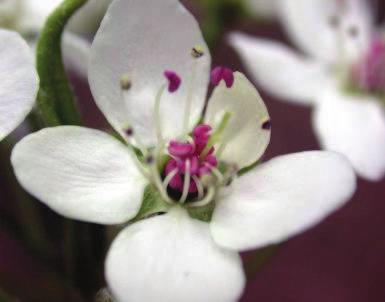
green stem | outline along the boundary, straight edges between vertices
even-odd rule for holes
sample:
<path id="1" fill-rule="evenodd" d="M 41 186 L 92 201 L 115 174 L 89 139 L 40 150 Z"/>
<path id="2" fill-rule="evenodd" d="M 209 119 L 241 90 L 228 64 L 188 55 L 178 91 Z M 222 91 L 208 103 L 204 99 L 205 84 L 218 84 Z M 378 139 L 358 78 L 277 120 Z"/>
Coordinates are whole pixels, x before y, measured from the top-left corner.
<path id="1" fill-rule="evenodd" d="M 88 1 L 86 0 L 65 0 L 48 18 L 40 35 L 37 47 L 37 68 L 40 79 L 40 89 L 38 95 L 38 106 L 40 114 L 44 122 L 48 126 L 56 126 L 61 124 L 80 125 L 81 119 L 75 104 L 75 98 L 67 77 L 62 59 L 61 42 L 63 32 L 67 23 L 73 14 Z"/>
<path id="2" fill-rule="evenodd" d="M 247 11 L 245 8 L 244 1 L 242 0 L 200 0 L 206 15 L 203 22 L 202 29 L 207 43 L 210 49 L 214 50 L 217 43 L 220 39 L 226 27 L 230 26 L 246 15 Z"/>

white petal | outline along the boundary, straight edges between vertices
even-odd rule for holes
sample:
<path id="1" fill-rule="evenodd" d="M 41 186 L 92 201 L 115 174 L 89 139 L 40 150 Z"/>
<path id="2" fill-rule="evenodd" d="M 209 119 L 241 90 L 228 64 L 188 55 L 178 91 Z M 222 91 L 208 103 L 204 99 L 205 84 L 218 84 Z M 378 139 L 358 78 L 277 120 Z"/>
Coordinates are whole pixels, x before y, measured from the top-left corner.
<path id="1" fill-rule="evenodd" d="M 249 8 L 257 17 L 268 18 L 272 18 L 276 16 L 277 8 L 277 2 L 281 0 L 247 0 L 246 2 Z"/>
<path id="2" fill-rule="evenodd" d="M 110 6 L 92 46 L 89 78 L 92 91 L 98 105 L 112 125 L 122 134 L 130 124 L 135 128 L 136 133 L 145 145 L 154 145 L 156 141 L 155 128 L 153 115 L 155 98 L 158 91 L 166 82 L 163 74 L 165 70 L 172 70 L 182 77 L 182 85 L 176 93 L 172 94 L 166 92 L 162 99 L 160 111 L 161 115 L 162 130 L 165 138 L 172 138 L 182 134 L 183 115 L 189 89 L 192 89 L 193 104 L 190 120 L 190 126 L 197 122 L 202 110 L 206 94 L 209 77 L 210 56 L 196 21 L 177 0 L 165 0 L 161 1 L 145 0 L 116 0 Z M 126 101 L 123 101 L 119 87 L 120 78 L 124 74 L 128 74 L 132 80 L 132 87 L 126 95 Z M 191 56 L 191 49 L 199 44 L 205 51 L 205 55 L 197 60 Z M 190 84 L 193 74 L 194 64 L 196 64 L 194 84 Z"/>
<path id="3" fill-rule="evenodd" d="M 245 282 L 239 254 L 224 250 L 213 243 L 207 223 L 191 219 L 182 208 L 174 208 L 170 213 L 136 223 L 123 230 L 113 242 L 106 260 L 106 279 L 113 294 L 118 301 L 123 302 L 179 301 L 188 302 L 199 302 L 204 301 L 217 302 L 236 301 L 242 292 Z"/>
<path id="4" fill-rule="evenodd" d="M 231 114 L 230 120 L 222 135 L 222 141 L 227 145 L 219 158 L 226 162 L 235 164 L 240 168 L 248 166 L 257 161 L 264 153 L 269 143 L 271 133 L 270 128 L 264 129 L 265 122 L 270 126 L 270 118 L 266 107 L 262 99 L 256 89 L 243 74 L 236 72 L 234 84 L 232 88 L 228 89 L 223 81 L 214 91 L 212 96 L 209 101 L 205 119 L 205 123 L 214 126 L 218 125 L 226 112 Z"/>
<path id="5" fill-rule="evenodd" d="M 307 59 L 297 54 L 284 45 L 279 43 L 264 39 L 252 38 L 242 34 L 235 33 L 230 36 L 230 43 L 238 52 L 243 60 L 245 66 L 251 74 L 262 87 L 272 94 L 278 97 L 301 103 L 309 103 L 313 101 L 319 90 L 323 88 L 332 80 L 326 69 L 326 66 Z"/>
<path id="6" fill-rule="evenodd" d="M 385 115 L 383 106 L 374 99 L 367 97 L 357 97 L 344 95 L 335 90 L 328 90 L 321 96 L 319 104 L 316 108 L 313 121 L 314 127 L 322 145 L 326 149 L 340 152 L 345 155 L 349 159 L 360 176 L 370 180 L 380 180 L 385 174 Z"/>
<path id="7" fill-rule="evenodd" d="M 78 10 L 71 19 L 67 25 L 67 29 L 73 32 L 78 34 L 87 35 L 95 33 L 99 26 L 101 21 L 104 16 L 106 12 L 108 7 L 113 0 L 88 0 L 85 5 Z"/>
<path id="8" fill-rule="evenodd" d="M 66 67 L 74 71 L 79 75 L 86 78 L 88 73 L 91 43 L 87 40 L 79 35 L 73 33 L 68 30 L 64 32 L 62 43 L 62 48 L 63 56 Z"/>
<path id="9" fill-rule="evenodd" d="M 47 17 L 64 1 L 62 0 L 22 0 L 22 8 L 21 15 L 19 19 L 20 21 L 19 26 L 21 31 L 28 33 L 33 32 L 38 32 L 43 26 L 45 22 Z"/>
<path id="10" fill-rule="evenodd" d="M 219 196 L 217 205 L 211 223 L 211 230 L 215 241 L 222 246 L 232 249 L 243 250 L 258 248 L 283 241 L 317 224 L 328 215 L 342 206 L 352 195 L 355 189 L 355 174 L 349 163 L 343 156 L 330 152 L 314 151 L 294 154 L 278 157 L 258 167 L 254 170 L 235 180 L 232 185 Z"/>
<path id="11" fill-rule="evenodd" d="M 372 28 L 372 20 L 367 1 L 357 0 L 338 1 L 332 0 L 281 0 L 281 19 L 285 28 L 292 39 L 299 47 L 309 54 L 317 58 L 327 62 L 335 62 L 341 59 L 342 54 L 348 60 L 353 59 L 361 52 L 370 39 Z M 353 36 L 349 33 L 352 26 L 358 29 L 359 36 Z M 331 26 L 331 19 L 336 17 L 338 16 L 339 27 Z M 345 6 L 343 13 L 339 13 L 338 3 L 343 3 Z"/>
<path id="12" fill-rule="evenodd" d="M 12 153 L 12 162 L 16 176 L 21 184 L 28 192 L 60 214 L 69 218 L 104 224 L 115 224 L 122 223 L 134 217 L 139 210 L 146 181 L 137 170 L 126 147 L 114 138 L 103 132 L 80 127 L 65 126 L 53 128 L 47 128 L 27 137 L 17 144 Z"/>
<path id="13" fill-rule="evenodd" d="M 32 108 L 36 98 L 38 87 L 38 77 L 34 65 L 34 61 L 32 53 L 29 47 L 23 39 L 16 33 L 4 30 L 0 30 L 0 76 L 1 80 L 0 89 L 0 140 L 2 139 L 17 127 L 25 118 Z"/>

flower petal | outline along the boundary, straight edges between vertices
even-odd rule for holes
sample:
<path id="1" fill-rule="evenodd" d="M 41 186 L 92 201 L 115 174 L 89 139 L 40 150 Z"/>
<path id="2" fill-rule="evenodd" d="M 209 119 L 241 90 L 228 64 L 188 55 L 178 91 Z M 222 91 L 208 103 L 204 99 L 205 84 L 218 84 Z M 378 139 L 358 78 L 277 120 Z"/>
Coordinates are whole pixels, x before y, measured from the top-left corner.
<path id="1" fill-rule="evenodd" d="M 363 177 L 370 180 L 380 180 L 385 174 L 385 114 L 383 106 L 373 98 L 367 97 L 357 97 L 344 95 L 336 90 L 327 90 L 320 98 L 320 102 L 316 108 L 313 120 L 313 124 L 322 146 L 326 149 L 336 151 L 345 155 L 351 162 L 358 174 Z"/>
<path id="2" fill-rule="evenodd" d="M 0 141 L 17 127 L 25 118 L 32 108 L 36 98 L 38 87 L 38 77 L 34 65 L 34 61 L 32 53 L 29 47 L 23 39 L 16 33 L 4 30 L 0 30 L 0 77 L 2 80 L 0 86 Z"/>
<path id="3" fill-rule="evenodd" d="M 344 59 L 354 59 L 363 50 L 362 47 L 368 44 L 372 30 L 372 17 L 369 10 L 369 6 L 366 1 L 356 0 L 339 1 L 331 0 L 281 0 L 280 7 L 281 19 L 286 30 L 294 42 L 302 49 L 309 54 L 323 61 L 334 63 L 341 59 L 341 46 L 343 50 Z M 354 27 L 357 31 L 359 35 L 352 35 L 350 29 Z"/>
<path id="4" fill-rule="evenodd" d="M 283 241 L 309 228 L 318 223 L 328 215 L 342 206 L 352 195 L 355 189 L 355 175 L 348 161 L 337 153 L 317 151 L 292 154 L 278 157 L 258 167 L 254 170 L 235 180 L 231 186 L 218 197 L 218 202 L 212 218 L 211 229 L 214 240 L 223 247 L 238 250 L 244 250 L 258 248 Z"/>
<path id="5" fill-rule="evenodd" d="M 69 218 L 90 222 L 106 224 L 116 224 L 125 222 L 134 217 L 139 210 L 146 181 L 137 170 L 126 147 L 114 138 L 100 131 L 80 127 L 68 126 L 52 128 L 47 128 L 28 136 L 16 145 L 12 154 L 12 162 L 16 176 L 21 184 L 26 190 L 58 213 Z"/>
<path id="6" fill-rule="evenodd" d="M 214 131 L 223 118 L 226 113 L 231 113 L 230 119 L 221 137 L 221 142 L 225 143 L 225 148 L 219 159 L 229 163 L 236 164 L 239 169 L 250 165 L 257 161 L 264 153 L 270 141 L 270 118 L 266 106 L 255 88 L 242 73 L 235 72 L 235 82 L 231 88 L 227 88 L 223 80 L 215 90 L 208 104 L 205 120 L 205 123 L 213 126 Z"/>
<path id="7" fill-rule="evenodd" d="M 215 301 L 219 302 L 236 301 L 242 292 L 245 282 L 240 258 L 238 254 L 220 248 L 212 240 L 208 225 L 203 222 L 190 218 L 182 208 L 174 208 L 167 214 L 148 219 L 134 224 L 123 230 L 113 242 L 106 260 L 106 279 L 113 294 L 119 302 L 166 301 Z"/>
<path id="8" fill-rule="evenodd" d="M 197 23 L 190 13 L 176 0 L 155 1 L 151 0 L 116 0 L 110 6 L 92 46 L 89 78 L 92 91 L 98 105 L 112 125 L 124 136 L 127 126 L 132 125 L 143 144 L 150 146 L 155 144 L 156 138 L 154 115 L 154 106 L 157 93 L 166 82 L 163 73 L 167 70 L 176 72 L 182 78 L 182 84 L 179 90 L 172 94 L 165 92 L 162 98 L 160 109 L 160 119 L 163 135 L 166 139 L 174 138 L 182 134 L 183 116 L 189 93 L 191 92 L 192 101 L 190 123 L 191 128 L 199 119 L 204 103 L 209 80 L 210 55 Z M 119 83 L 123 74 L 128 74 L 132 81 L 132 88 L 125 93 L 125 100 L 122 99 Z M 191 53 L 193 48 L 198 46 L 205 52 L 201 58 L 194 58 Z"/>
<path id="9" fill-rule="evenodd" d="M 308 104 L 314 100 L 320 89 L 324 89 L 327 84 L 331 81 L 331 76 L 327 71 L 325 66 L 304 58 L 294 52 L 282 44 L 264 39 L 252 38 L 239 33 L 235 33 L 230 36 L 230 43 L 238 52 L 243 60 L 245 66 L 251 74 L 262 87 L 275 96 L 296 102 Z"/>
<path id="10" fill-rule="evenodd" d="M 89 60 L 90 54 L 91 43 L 87 40 L 79 35 L 73 33 L 69 31 L 65 31 L 63 36 L 62 43 L 62 51 L 64 60 L 66 67 L 74 71 L 79 75 L 86 78 L 88 73 Z"/>

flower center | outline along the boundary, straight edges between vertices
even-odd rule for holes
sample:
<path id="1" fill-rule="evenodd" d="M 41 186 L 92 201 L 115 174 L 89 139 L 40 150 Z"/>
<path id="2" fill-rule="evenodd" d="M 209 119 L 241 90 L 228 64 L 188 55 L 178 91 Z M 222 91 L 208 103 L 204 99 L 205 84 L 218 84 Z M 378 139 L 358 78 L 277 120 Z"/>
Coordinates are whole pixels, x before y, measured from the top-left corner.
<path id="1" fill-rule="evenodd" d="M 368 92 L 377 93 L 381 93 L 385 92 L 385 41 L 380 37 L 375 37 L 371 42 L 368 49 L 363 56 L 357 63 L 353 65 L 351 72 L 351 79 L 355 85 L 361 90 Z"/>
<path id="2" fill-rule="evenodd" d="M 176 191 L 182 193 L 180 200 L 181 202 L 185 202 L 189 194 L 194 193 L 198 193 L 198 197 L 202 198 L 204 194 L 204 187 L 202 183 L 202 178 L 206 175 L 210 175 L 214 169 L 217 170 L 218 161 L 214 154 L 215 148 L 211 146 L 208 152 L 204 151 L 208 145 L 212 128 L 209 125 L 201 124 L 194 129 L 190 142 L 184 142 L 176 140 L 171 141 L 168 148 L 169 155 L 172 157 L 166 165 L 163 173 L 167 180 L 164 185 L 171 188 Z"/>
<path id="3" fill-rule="evenodd" d="M 213 200 L 219 188 L 228 184 L 236 176 L 237 168 L 230 165 L 223 165 L 222 173 L 219 168 L 218 158 L 226 145 L 221 142 L 222 135 L 231 117 L 230 113 L 226 112 L 218 126 L 214 129 L 208 124 L 198 124 L 190 134 L 189 128 L 193 101 L 193 90 L 196 79 L 197 64 L 195 61 L 192 68 L 192 75 L 187 85 L 186 100 L 183 115 L 182 132 L 179 138 L 167 142 L 162 131 L 161 101 L 166 93 L 175 93 L 183 82 L 176 72 L 169 70 L 164 71 L 165 82 L 159 89 L 155 97 L 153 112 L 153 119 L 156 131 L 157 143 L 155 148 L 146 148 L 141 142 L 140 138 L 136 136 L 135 129 L 128 127 L 125 131 L 126 137 L 141 151 L 142 159 L 134 154 L 138 168 L 149 181 L 154 184 L 165 201 L 171 203 L 177 202 L 195 207 L 207 205 Z M 216 86 L 223 81 L 228 88 L 232 87 L 234 83 L 233 71 L 224 67 L 215 67 L 211 74 L 211 83 Z M 123 75 L 120 80 L 120 86 L 124 97 L 134 84 L 129 75 Z M 204 54 L 202 48 L 198 46 L 191 49 L 191 55 L 197 62 Z"/>

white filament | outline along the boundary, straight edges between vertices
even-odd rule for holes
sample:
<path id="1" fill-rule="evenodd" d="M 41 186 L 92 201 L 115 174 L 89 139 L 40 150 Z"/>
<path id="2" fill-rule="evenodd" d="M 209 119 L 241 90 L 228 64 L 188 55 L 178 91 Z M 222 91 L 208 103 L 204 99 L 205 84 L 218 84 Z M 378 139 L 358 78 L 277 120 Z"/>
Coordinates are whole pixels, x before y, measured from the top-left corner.
<path id="1" fill-rule="evenodd" d="M 186 202 L 188 196 L 190 184 L 191 178 L 191 173 L 190 168 L 191 170 L 191 164 L 190 160 L 186 160 L 185 164 L 185 168 L 184 181 L 182 195 L 179 201 L 182 204 Z"/>

